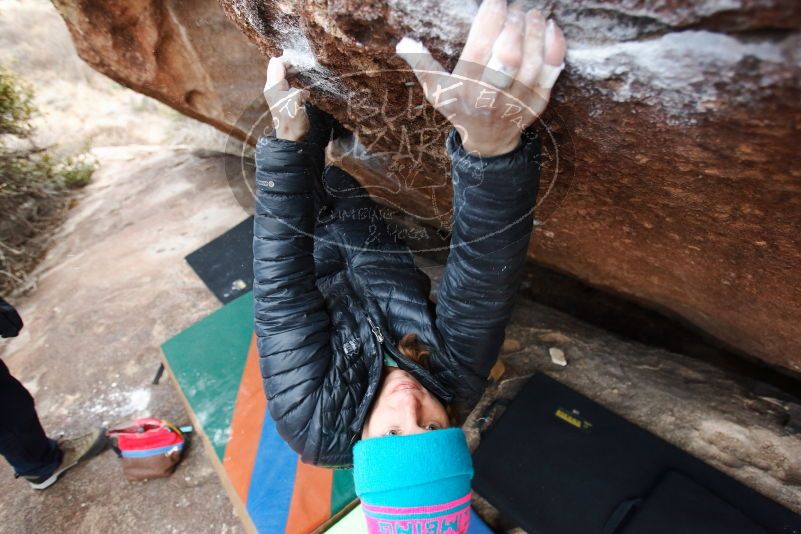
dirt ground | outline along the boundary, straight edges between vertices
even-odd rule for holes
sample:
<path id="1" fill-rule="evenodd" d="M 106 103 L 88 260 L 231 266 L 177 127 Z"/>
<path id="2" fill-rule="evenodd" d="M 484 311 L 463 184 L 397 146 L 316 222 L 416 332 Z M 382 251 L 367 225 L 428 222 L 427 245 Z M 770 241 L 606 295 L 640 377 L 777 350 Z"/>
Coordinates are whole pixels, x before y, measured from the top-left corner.
<path id="1" fill-rule="evenodd" d="M 31 294 L 15 302 L 26 324 L 21 336 L 4 345 L 3 359 L 34 395 L 44 427 L 51 434 L 80 432 L 96 425 L 130 417 L 153 414 L 185 425 L 189 421 L 172 383 L 166 378 L 157 386 L 150 385 L 160 359 L 159 344 L 220 306 L 184 261 L 182 257 L 245 218 L 246 212 L 236 203 L 222 171 L 223 155 L 199 157 L 189 147 L 125 147 L 95 149 L 102 167 L 56 238 L 56 244 L 41 267 L 38 288 Z M 0 532 L 16 532 L 237 532 L 242 529 L 199 440 L 172 478 L 132 484 L 122 478 L 116 456 L 110 452 L 72 471 L 48 491 L 35 492 L 16 479 L 5 464 L 0 469 Z"/>

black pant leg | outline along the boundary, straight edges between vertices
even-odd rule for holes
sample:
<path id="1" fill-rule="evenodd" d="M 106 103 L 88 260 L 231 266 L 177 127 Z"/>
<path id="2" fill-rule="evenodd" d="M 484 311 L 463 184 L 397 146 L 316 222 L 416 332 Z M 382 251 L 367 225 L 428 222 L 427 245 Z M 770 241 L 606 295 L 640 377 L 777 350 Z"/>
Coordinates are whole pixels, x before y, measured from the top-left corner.
<path id="1" fill-rule="evenodd" d="M 0 455 L 4 456 L 18 475 L 44 476 L 50 474 L 58 467 L 62 455 L 54 440 L 48 438 L 43 430 L 36 412 L 33 398 L 21 383 L 11 375 L 6 365 L 0 359 Z"/>

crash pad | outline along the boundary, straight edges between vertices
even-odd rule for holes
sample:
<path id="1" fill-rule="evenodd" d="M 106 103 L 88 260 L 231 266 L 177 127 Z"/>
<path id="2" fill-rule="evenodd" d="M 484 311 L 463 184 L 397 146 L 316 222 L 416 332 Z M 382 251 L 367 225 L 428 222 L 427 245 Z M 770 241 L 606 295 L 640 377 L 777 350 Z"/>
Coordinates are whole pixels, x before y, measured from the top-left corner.
<path id="1" fill-rule="evenodd" d="M 247 528 L 262 533 L 305 533 L 324 528 L 356 502 L 351 471 L 325 469 L 304 464 L 279 435 L 275 425 L 267 412 L 266 399 L 263 391 L 253 328 L 253 293 L 247 292 L 164 343 L 162 349 L 165 364 L 187 406 L 194 425 L 204 439 L 213 462 L 234 505 Z"/>
<path id="2" fill-rule="evenodd" d="M 251 216 L 203 246 L 186 256 L 185 260 L 214 295 L 223 303 L 227 303 L 248 292 L 252 289 L 253 276 L 253 255 L 252 250 L 254 218 Z"/>
<path id="3" fill-rule="evenodd" d="M 801 517 L 770 499 L 544 374 L 533 376 L 499 418 L 482 436 L 474 457 L 475 476 L 472 487 L 509 519 L 527 531 L 554 534 L 572 534 L 580 532 L 653 534 L 659 532 L 750 534 L 757 532 L 782 533 L 801 532 Z"/>

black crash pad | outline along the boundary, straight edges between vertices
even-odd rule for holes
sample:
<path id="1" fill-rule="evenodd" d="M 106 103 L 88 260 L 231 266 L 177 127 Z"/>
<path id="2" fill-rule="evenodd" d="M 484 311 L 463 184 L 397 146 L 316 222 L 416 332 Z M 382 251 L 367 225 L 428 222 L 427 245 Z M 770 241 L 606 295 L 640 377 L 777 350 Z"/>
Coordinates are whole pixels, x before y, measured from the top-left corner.
<path id="1" fill-rule="evenodd" d="M 768 498 L 543 374 L 533 376 L 496 422 L 484 434 L 474 456 L 474 489 L 505 516 L 530 533 L 558 534 L 597 533 L 654 534 L 661 531 L 676 534 L 749 534 L 763 532 L 780 534 L 801 533 L 801 517 Z M 687 494 L 684 500 L 674 498 L 677 492 Z"/>
<path id="2" fill-rule="evenodd" d="M 253 254 L 252 250 L 254 218 L 251 216 L 197 250 L 187 255 L 185 259 L 199 277 L 222 303 L 227 303 L 252 289 L 253 277 Z"/>
<path id="3" fill-rule="evenodd" d="M 766 534 L 767 531 L 749 519 L 745 514 L 681 473 L 670 470 L 651 492 L 641 501 L 622 529 L 621 534 L 633 533 L 666 534 L 707 534 L 714 527 L 714 531 L 724 533 L 734 532 L 744 534 Z"/>

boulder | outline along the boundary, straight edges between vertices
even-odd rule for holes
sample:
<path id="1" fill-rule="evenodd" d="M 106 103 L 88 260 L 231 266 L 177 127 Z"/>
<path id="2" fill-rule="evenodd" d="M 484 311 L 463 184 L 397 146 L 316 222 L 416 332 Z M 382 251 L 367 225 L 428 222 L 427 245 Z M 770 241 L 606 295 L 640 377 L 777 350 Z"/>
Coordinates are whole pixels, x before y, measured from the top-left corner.
<path id="1" fill-rule="evenodd" d="M 178 0 L 174 1 L 136 0 L 87 1 L 53 0 L 55 6 L 66 23 L 80 57 L 99 72 L 134 90 L 157 99 L 185 114 L 210 124 L 239 138 L 244 138 L 245 133 L 235 127 L 237 119 L 253 122 L 266 108 L 255 107 L 242 116 L 262 90 L 267 65 L 256 46 L 250 43 L 225 16 L 217 3 L 212 0 Z"/>
<path id="2" fill-rule="evenodd" d="M 544 142 L 544 172 L 530 257 L 542 264 L 685 321 L 733 349 L 795 371 L 801 371 L 801 169 L 795 160 L 801 135 L 801 4 L 788 0 L 600 1 L 537 2 L 563 26 L 569 41 L 567 67 L 555 89 L 553 103 L 537 126 Z M 342 161 L 382 203 L 398 208 L 435 228 L 449 228 L 451 199 L 447 159 L 441 147 L 447 127 L 424 100 L 407 67 L 394 55 L 394 43 L 407 34 L 424 42 L 444 65 L 454 65 L 477 6 L 473 0 L 319 0 L 291 1 L 220 0 L 222 10 L 210 0 L 113 2 L 53 0 L 70 28 L 80 55 L 100 71 L 179 110 L 245 138 L 260 130 L 251 127 L 264 117 L 260 99 L 264 56 L 287 53 L 301 70 L 300 82 L 311 89 L 314 101 L 359 134 L 359 142 Z M 242 33 L 223 19 L 223 9 Z"/>

